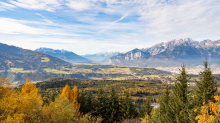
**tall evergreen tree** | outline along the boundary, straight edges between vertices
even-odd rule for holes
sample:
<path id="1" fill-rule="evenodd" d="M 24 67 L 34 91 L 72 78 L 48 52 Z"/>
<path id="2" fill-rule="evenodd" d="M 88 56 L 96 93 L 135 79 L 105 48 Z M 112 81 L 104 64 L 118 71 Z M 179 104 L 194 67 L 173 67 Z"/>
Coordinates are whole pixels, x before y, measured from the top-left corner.
<path id="1" fill-rule="evenodd" d="M 190 122 L 189 112 L 188 105 L 188 98 L 187 94 L 189 93 L 188 89 L 188 85 L 187 85 L 190 78 L 187 74 L 185 70 L 185 66 L 183 64 L 181 67 L 182 69 L 180 70 L 181 72 L 179 76 L 175 79 L 177 80 L 173 89 L 173 92 L 174 96 L 172 100 L 173 102 L 172 106 L 173 114 L 175 114 L 175 118 L 174 122 L 181 123 L 186 123 Z"/>
<path id="2" fill-rule="evenodd" d="M 130 119 L 137 116 L 138 114 L 138 113 L 134 104 L 133 103 L 131 98 L 128 92 L 126 92 L 125 95 L 125 97 L 120 99 L 120 114 L 121 120 L 126 119 Z"/>
<path id="3" fill-rule="evenodd" d="M 96 116 L 101 116 L 103 120 L 103 122 L 106 122 L 109 117 L 106 115 L 106 111 L 109 107 L 108 106 L 108 99 L 106 95 L 107 94 L 105 94 L 103 89 L 99 89 L 98 94 L 97 92 L 97 97 L 95 102 L 95 106 L 93 115 Z"/>
<path id="4" fill-rule="evenodd" d="M 171 96 L 170 98 L 170 93 L 168 88 L 167 86 L 165 93 L 163 94 L 159 103 L 160 104 L 159 111 L 159 119 L 161 123 L 172 123 L 175 118 L 174 119 L 174 115 L 171 109 L 172 102 L 170 102 Z"/>
<path id="5" fill-rule="evenodd" d="M 198 106 L 201 106 L 203 103 L 204 101 L 206 104 L 210 101 L 214 102 L 215 101 L 214 98 L 214 94 L 217 90 L 217 89 L 216 85 L 215 87 L 216 81 L 214 81 L 215 77 L 213 75 L 212 77 L 212 72 L 210 68 L 208 67 L 208 63 L 206 59 L 204 63 L 204 69 L 205 67 L 204 71 L 203 71 L 198 74 L 202 77 L 200 77 L 201 82 L 196 82 L 196 86 L 197 88 L 196 92 L 197 102 Z"/>
<path id="6" fill-rule="evenodd" d="M 80 103 L 80 107 L 79 111 L 84 114 L 86 113 L 87 108 L 86 103 L 86 99 L 85 94 L 83 88 L 81 94 L 79 101 Z"/>
<path id="7" fill-rule="evenodd" d="M 85 114 L 90 113 L 88 112 L 92 113 L 94 110 L 94 104 L 91 91 L 89 91 L 87 97 L 86 103 L 86 107 L 87 111 L 86 109 Z"/>
<path id="8" fill-rule="evenodd" d="M 144 102 L 141 108 L 139 115 L 139 117 L 143 117 L 141 118 L 145 117 L 146 113 L 149 117 L 151 116 L 151 112 L 153 108 L 153 106 L 151 106 L 150 100 L 151 102 L 150 97 L 149 98 L 148 96 L 147 101 Z"/>
<path id="9" fill-rule="evenodd" d="M 109 99 L 108 103 L 109 107 L 106 112 L 106 113 L 108 117 L 108 121 L 106 122 L 113 123 L 111 122 L 116 122 L 120 120 L 120 116 L 119 113 L 120 115 L 119 106 L 119 99 L 118 94 L 117 96 L 113 87 L 112 88 Z"/>

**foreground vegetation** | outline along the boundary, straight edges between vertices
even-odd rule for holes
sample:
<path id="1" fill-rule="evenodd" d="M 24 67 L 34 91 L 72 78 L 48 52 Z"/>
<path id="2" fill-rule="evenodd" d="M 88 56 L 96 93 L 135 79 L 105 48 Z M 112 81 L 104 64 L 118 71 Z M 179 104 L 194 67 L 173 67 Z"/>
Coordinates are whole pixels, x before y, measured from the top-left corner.
<path id="1" fill-rule="evenodd" d="M 141 92 L 140 90 L 129 87 L 129 83 L 125 81 L 101 81 L 107 85 L 103 86 L 99 81 L 74 81 L 66 80 L 66 83 L 58 82 L 49 83 L 51 82 L 43 83 L 38 83 L 36 87 L 28 77 L 27 82 L 21 88 L 15 89 L 11 88 L 8 80 L 3 77 L 0 80 L 0 118 L 1 122 L 30 122 L 28 123 L 37 122 L 47 122 L 54 123 L 58 122 L 95 123 L 104 122 L 102 123 L 123 122 L 132 122 L 139 123 L 137 122 L 152 123 L 192 123 L 196 122 L 203 123 L 209 123 L 220 122 L 220 96 L 215 95 L 217 90 L 215 78 L 212 74 L 207 62 L 204 63 L 204 71 L 200 72 L 200 81 L 196 82 L 196 88 L 192 89 L 189 89 L 188 82 L 192 78 L 187 73 L 184 64 L 182 67 L 174 85 L 171 90 L 167 85 L 159 101 L 159 108 L 153 108 L 151 105 L 153 101 L 152 97 L 149 93 L 145 93 L 146 90 L 150 90 L 151 84 L 154 85 L 158 84 L 157 82 L 153 83 L 145 81 L 129 81 L 138 87 L 136 88 L 143 86 L 142 91 L 142 95 L 145 95 L 143 102 L 140 107 L 135 107 L 134 101 L 130 95 L 134 96 L 135 92 Z M 57 94 L 49 94 L 53 91 L 44 91 L 52 87 L 54 90 L 56 86 L 63 88 L 60 90 L 56 88 Z M 123 95 L 121 91 L 116 92 L 113 86 L 119 90 L 124 90 Z M 84 90 L 79 91 L 77 87 L 81 88 L 85 87 Z M 93 85 L 93 90 L 88 86 Z M 48 100 L 44 99 L 47 94 Z M 99 85 L 99 88 L 95 87 L 95 85 Z M 42 96 L 38 91 L 39 89 L 42 94 Z M 42 89 L 45 93 L 41 92 Z M 145 90 L 144 88 L 149 88 Z"/>
<path id="2" fill-rule="evenodd" d="M 53 96 L 55 97 L 61 93 L 63 87 L 68 84 L 72 89 L 75 85 L 81 90 L 81 93 L 83 89 L 86 95 L 90 92 L 95 96 L 98 92 L 100 88 L 102 88 L 106 95 L 110 95 L 112 87 L 116 90 L 115 91 L 119 97 L 124 97 L 128 91 L 131 96 L 132 100 L 135 104 L 136 107 L 140 108 L 140 107 L 145 100 L 146 102 L 146 97 L 150 95 L 152 102 L 158 103 L 158 100 L 161 94 L 165 91 L 166 87 L 166 85 L 161 83 L 161 81 L 157 80 L 151 80 L 147 81 L 139 80 L 73 80 L 67 79 L 65 80 L 54 80 L 37 83 L 36 85 L 39 90 L 39 92 L 42 96 L 43 99 L 45 103 L 49 102 Z M 170 88 L 172 87 L 171 85 Z"/>

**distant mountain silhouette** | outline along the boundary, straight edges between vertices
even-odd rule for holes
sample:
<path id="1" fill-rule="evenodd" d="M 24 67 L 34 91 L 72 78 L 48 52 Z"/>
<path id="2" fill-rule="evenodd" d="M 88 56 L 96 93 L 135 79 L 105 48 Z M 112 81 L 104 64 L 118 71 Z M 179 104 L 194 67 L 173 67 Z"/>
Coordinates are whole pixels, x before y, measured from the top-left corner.
<path id="1" fill-rule="evenodd" d="M 64 50 L 56 50 L 48 48 L 38 48 L 40 49 L 36 49 L 35 51 L 47 54 L 61 59 L 67 62 L 74 63 L 91 63 L 91 60 L 89 60 L 72 52 Z"/>
<path id="2" fill-rule="evenodd" d="M 120 54 L 111 58 L 108 62 L 111 64 L 129 66 L 155 67 L 162 66 L 164 67 L 179 66 L 184 63 L 188 65 L 189 66 L 194 66 L 203 64 L 203 61 L 207 58 L 211 64 L 219 64 L 220 56 L 220 40 L 214 41 L 208 40 L 200 41 L 202 42 L 197 41 L 193 41 L 193 40 L 189 38 L 184 38 L 186 39 L 172 40 L 167 42 L 163 42 L 155 45 L 151 47 L 142 49 L 136 49 L 128 52 L 124 54 Z"/>
<path id="3" fill-rule="evenodd" d="M 32 69 L 51 68 L 56 68 L 62 66 L 70 66 L 71 64 L 64 61 L 58 58 L 42 53 L 29 50 L 13 46 L 8 46 L 10 45 L 0 43 L 0 69 L 5 69 L 3 70 L 13 67 L 17 68 Z"/>

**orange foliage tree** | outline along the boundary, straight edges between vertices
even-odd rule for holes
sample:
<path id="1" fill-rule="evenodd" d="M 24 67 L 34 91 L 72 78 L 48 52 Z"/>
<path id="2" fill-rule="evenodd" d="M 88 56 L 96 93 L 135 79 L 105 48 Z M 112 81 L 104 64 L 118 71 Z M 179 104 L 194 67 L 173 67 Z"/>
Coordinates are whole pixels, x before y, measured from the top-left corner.
<path id="1" fill-rule="evenodd" d="M 10 85 L 10 83 L 3 75 L 0 79 L 0 121 L 5 122 L 12 122 L 17 123 L 24 122 L 23 118 L 24 114 L 16 112 L 19 106 L 18 105 L 18 95 Z"/>
<path id="2" fill-rule="evenodd" d="M 73 94 L 70 87 L 67 85 L 63 88 L 61 95 L 60 93 L 60 97 L 62 98 L 66 97 L 68 99 L 70 99 L 68 100 L 72 103 L 74 101 Z"/>
<path id="3" fill-rule="evenodd" d="M 20 114 L 24 114 L 24 121 L 27 122 L 39 122 L 41 120 L 42 116 L 42 106 L 43 102 L 40 94 L 38 94 L 38 89 L 36 87 L 28 77 L 26 81 L 26 82 L 22 87 L 21 91 L 19 95 L 19 100 L 17 112 Z"/>
<path id="4" fill-rule="evenodd" d="M 211 102 L 209 102 L 208 106 L 207 104 L 206 106 L 204 101 L 203 106 L 201 106 L 201 110 L 200 114 L 196 117 L 196 120 L 198 120 L 198 123 L 211 123 L 220 122 L 220 97 L 217 95 L 214 96 L 215 100 L 216 102 L 217 100 L 217 103 Z M 218 88 L 218 92 L 220 92 L 220 88 Z M 194 111 L 196 112 L 197 110 L 195 109 Z"/>
<path id="5" fill-rule="evenodd" d="M 78 102 L 80 95 L 79 96 L 79 91 L 77 87 L 78 86 L 74 86 L 72 93 L 73 91 L 73 100 L 74 100 L 73 104 L 76 112 L 75 111 L 75 116 L 78 117 L 80 116 L 80 112 L 79 111 L 80 107 L 80 103 Z"/>
<path id="6" fill-rule="evenodd" d="M 59 96 L 62 98 L 67 97 L 65 98 L 69 99 L 70 102 L 73 103 L 73 107 L 75 108 L 75 117 L 79 117 L 80 116 L 80 112 L 79 111 L 80 105 L 78 101 L 79 97 L 79 91 L 77 87 L 75 85 L 72 91 L 71 92 L 71 88 L 67 85 L 63 88 L 61 95 Z"/>

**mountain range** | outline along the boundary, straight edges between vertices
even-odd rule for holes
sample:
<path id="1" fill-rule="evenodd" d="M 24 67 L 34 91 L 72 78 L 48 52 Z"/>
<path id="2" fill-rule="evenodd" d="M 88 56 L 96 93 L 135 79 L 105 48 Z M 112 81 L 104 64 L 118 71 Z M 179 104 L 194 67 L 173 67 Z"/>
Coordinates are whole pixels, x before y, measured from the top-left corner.
<path id="1" fill-rule="evenodd" d="M 70 66 L 71 64 L 60 59 L 43 53 L 37 52 L 31 50 L 23 49 L 18 47 L 12 46 L 8 46 L 10 45 L 0 43 L 0 70 L 6 70 L 10 68 L 22 68 L 27 70 L 31 70 L 45 68 L 56 68 L 62 66 Z"/>
<path id="2" fill-rule="evenodd" d="M 34 51 L 44 53 L 50 55 L 61 59 L 67 62 L 74 63 L 91 63 L 92 61 L 87 59 L 72 52 L 64 50 L 56 50 L 48 48 L 41 48 L 37 49 Z"/>
<path id="3" fill-rule="evenodd" d="M 220 59 L 220 40 L 212 41 L 211 40 L 195 41 L 189 38 L 184 38 L 186 39 L 180 39 L 178 40 L 174 39 L 170 41 L 160 43 L 148 48 L 139 49 L 135 49 L 126 53 L 111 57 L 109 61 L 108 60 L 109 64 L 119 65 L 126 66 L 130 66 L 151 67 L 157 67 L 159 66 L 164 67 L 168 67 L 179 66 L 184 63 L 185 64 L 189 66 L 203 65 L 202 64 L 206 57 L 210 63 L 213 64 L 217 64 Z"/>

